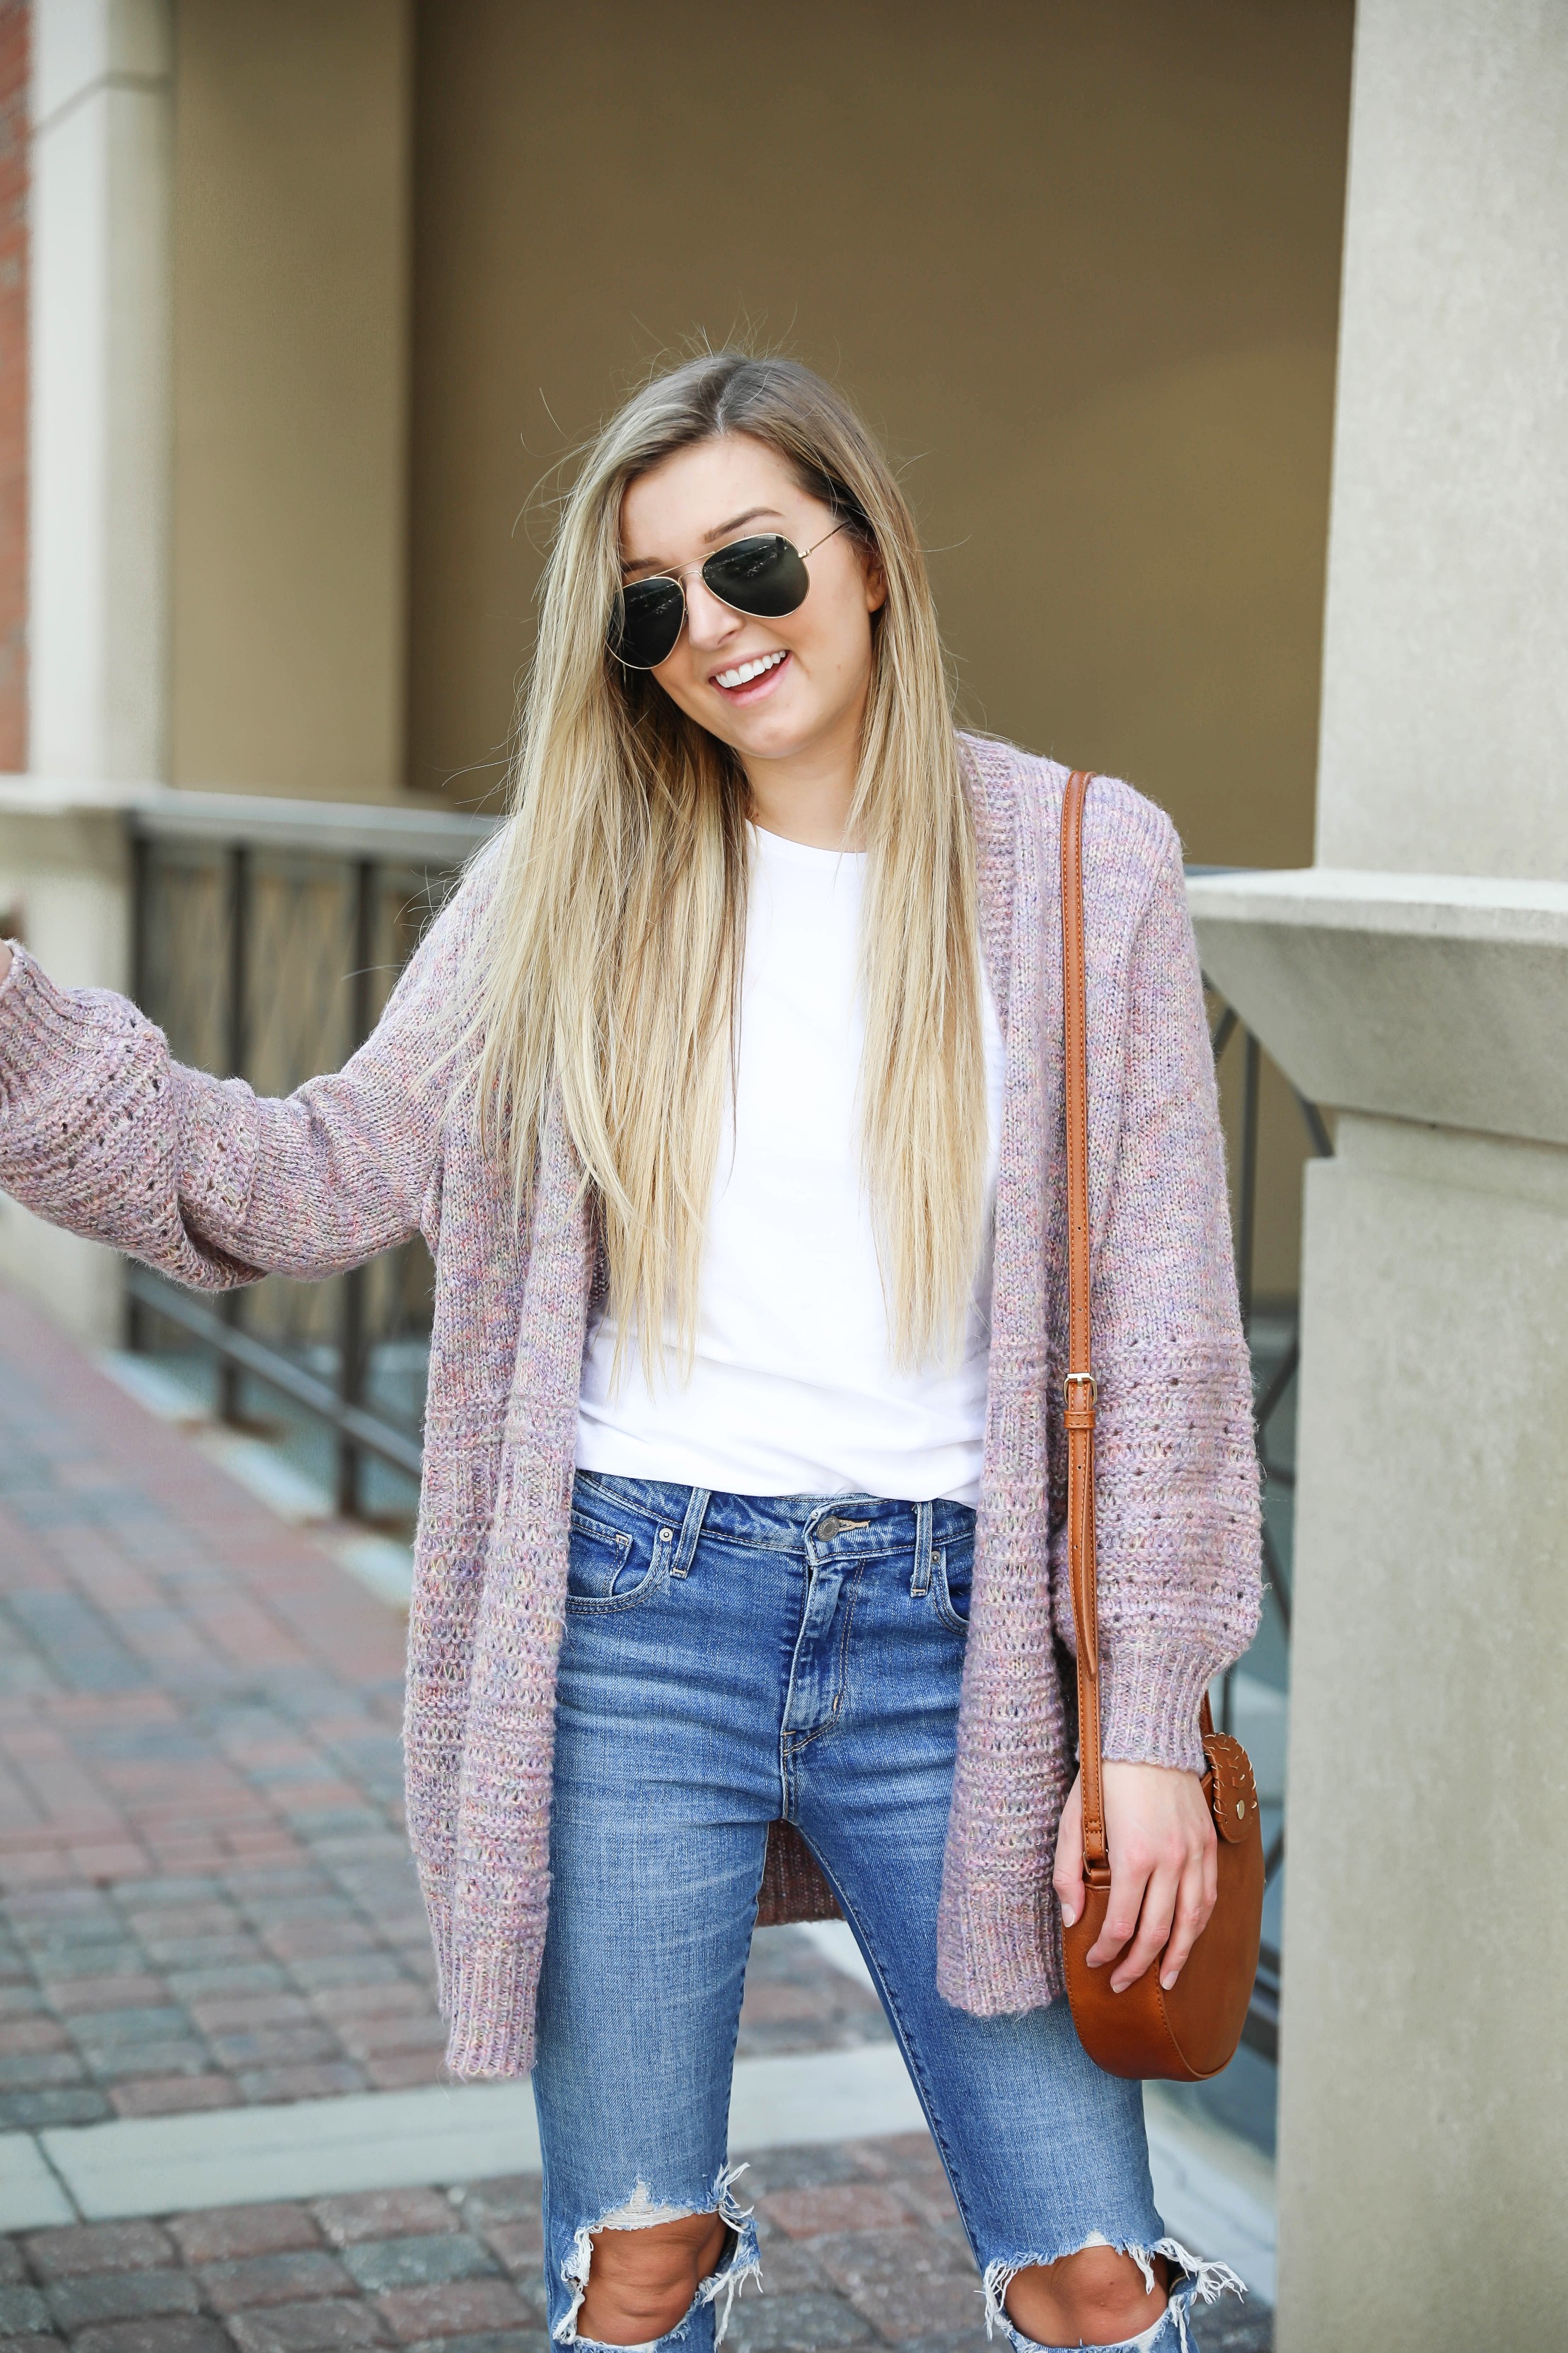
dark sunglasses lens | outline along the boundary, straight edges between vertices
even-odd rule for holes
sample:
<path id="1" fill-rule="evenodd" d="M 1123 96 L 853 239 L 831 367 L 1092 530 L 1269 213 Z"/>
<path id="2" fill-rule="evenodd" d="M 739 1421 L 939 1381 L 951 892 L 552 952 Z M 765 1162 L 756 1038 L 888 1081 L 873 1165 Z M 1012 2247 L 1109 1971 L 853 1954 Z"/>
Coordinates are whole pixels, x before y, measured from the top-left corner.
<path id="1" fill-rule="evenodd" d="M 662 664 L 675 649 L 684 618 L 684 594 L 679 582 L 662 577 L 632 584 L 622 590 L 613 608 L 609 636 L 610 650 L 628 667 L 651 670 Z"/>
<path id="2" fill-rule="evenodd" d="M 778 535 L 760 535 L 739 540 L 715 553 L 702 566 L 703 578 L 714 596 L 738 611 L 758 617 L 779 617 L 795 611 L 805 601 L 810 584 L 805 564 L 790 542 Z"/>

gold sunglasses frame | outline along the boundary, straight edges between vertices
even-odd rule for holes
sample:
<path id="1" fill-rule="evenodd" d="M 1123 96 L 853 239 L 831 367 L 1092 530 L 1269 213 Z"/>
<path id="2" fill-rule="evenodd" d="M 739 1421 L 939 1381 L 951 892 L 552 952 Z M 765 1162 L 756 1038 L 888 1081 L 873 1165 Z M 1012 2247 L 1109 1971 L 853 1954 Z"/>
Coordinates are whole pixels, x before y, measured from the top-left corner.
<path id="1" fill-rule="evenodd" d="M 607 649 L 623 668 L 649 675 L 672 657 L 689 623 L 687 580 L 692 573 L 705 576 L 705 566 L 751 537 L 781 539 L 804 566 L 823 545 L 849 527 L 847 521 L 838 523 L 808 549 L 801 550 L 783 533 L 746 533 L 715 550 L 700 561 L 671 572 L 655 572 L 634 583 L 623 583 L 618 596 L 624 596 L 627 586 L 639 586 L 666 582 L 679 589 L 682 602 L 680 624 L 668 652 L 658 663 L 646 665 L 628 661 L 610 639 Z M 716 600 L 750 619 L 783 617 L 749 614 L 716 591 L 704 576 L 704 585 Z M 799 604 L 790 610 L 800 610 Z"/>

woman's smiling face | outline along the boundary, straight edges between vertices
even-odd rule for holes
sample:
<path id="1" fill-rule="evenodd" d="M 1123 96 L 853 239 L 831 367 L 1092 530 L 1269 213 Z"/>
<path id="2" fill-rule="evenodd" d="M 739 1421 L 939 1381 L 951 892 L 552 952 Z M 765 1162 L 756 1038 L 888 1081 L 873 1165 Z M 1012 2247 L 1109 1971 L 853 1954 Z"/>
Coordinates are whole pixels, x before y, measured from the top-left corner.
<path id="1" fill-rule="evenodd" d="M 884 596 L 879 571 L 826 504 L 803 489 L 785 459 L 748 435 L 730 435 L 677 452 L 632 483 L 623 496 L 620 522 L 624 577 L 629 582 L 660 574 L 683 577 L 687 619 L 673 652 L 652 674 L 682 712 L 734 749 L 745 766 L 852 747 L 858 741 L 872 672 L 871 617 Z M 778 533 L 808 556 L 810 589 L 801 607 L 780 619 L 742 615 L 712 596 L 697 567 L 714 551 L 739 537 Z"/>

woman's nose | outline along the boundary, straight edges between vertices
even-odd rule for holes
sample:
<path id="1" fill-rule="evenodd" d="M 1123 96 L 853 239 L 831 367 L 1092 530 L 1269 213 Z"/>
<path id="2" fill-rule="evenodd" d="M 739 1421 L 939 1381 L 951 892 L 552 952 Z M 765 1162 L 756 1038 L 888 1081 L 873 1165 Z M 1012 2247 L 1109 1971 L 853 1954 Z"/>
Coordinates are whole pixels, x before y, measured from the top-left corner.
<path id="1" fill-rule="evenodd" d="M 742 617 L 715 596 L 699 574 L 686 581 L 686 595 L 688 627 L 692 646 L 711 649 L 722 645 L 743 626 Z"/>

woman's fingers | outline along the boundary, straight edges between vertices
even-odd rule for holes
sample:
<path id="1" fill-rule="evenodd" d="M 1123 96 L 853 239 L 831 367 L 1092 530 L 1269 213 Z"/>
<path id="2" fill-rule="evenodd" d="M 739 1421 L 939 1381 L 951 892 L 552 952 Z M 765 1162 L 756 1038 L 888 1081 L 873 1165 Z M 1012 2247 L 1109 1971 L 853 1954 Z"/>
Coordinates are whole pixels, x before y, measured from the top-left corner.
<path id="1" fill-rule="evenodd" d="M 1115 1961 L 1135 1932 L 1148 1881 L 1148 1867 L 1117 1862 L 1113 1854 L 1111 1888 L 1099 1937 L 1087 1957 L 1089 1966 L 1098 1968 Z"/>
<path id="2" fill-rule="evenodd" d="M 1052 1882 L 1061 1908 L 1064 1924 L 1071 1927 L 1083 1909 L 1081 1784 L 1076 1778 L 1064 1806 L 1058 1830 Z"/>
<path id="3" fill-rule="evenodd" d="M 1198 1775 L 1175 1769 L 1117 1762 L 1105 1767 L 1106 1806 L 1111 1884 L 1100 1933 L 1087 1958 L 1094 1967 L 1113 1966 L 1110 1983 L 1118 1993 L 1137 1981 L 1159 1960 L 1164 1983 L 1173 1983 L 1213 1910 L 1217 1883 L 1215 1833 Z M 1074 1805 L 1074 1862 L 1081 1873 L 1081 1810 Z"/>
<path id="4" fill-rule="evenodd" d="M 1158 1957 L 1170 1936 L 1180 1884 L 1180 1873 L 1164 1864 L 1147 1874 L 1131 1942 L 1117 1962 L 1110 1979 L 1113 1991 L 1121 1992 L 1138 1980 Z"/>
<path id="5" fill-rule="evenodd" d="M 1161 1961 L 1161 1983 L 1167 1990 L 1173 1987 L 1191 1951 L 1213 1911 L 1215 1896 L 1214 1858 L 1212 1849 L 1191 1857 L 1181 1875 L 1171 1935 Z"/>

